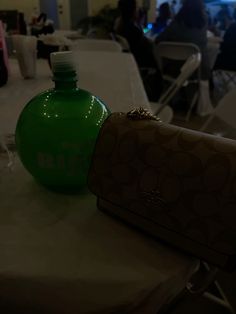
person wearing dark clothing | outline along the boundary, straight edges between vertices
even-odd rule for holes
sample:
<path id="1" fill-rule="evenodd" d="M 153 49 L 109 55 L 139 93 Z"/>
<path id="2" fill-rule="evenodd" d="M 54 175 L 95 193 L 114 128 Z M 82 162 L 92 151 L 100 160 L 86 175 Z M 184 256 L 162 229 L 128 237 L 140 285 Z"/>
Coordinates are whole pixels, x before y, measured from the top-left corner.
<path id="1" fill-rule="evenodd" d="M 156 39 L 156 44 L 157 44 L 163 41 L 183 42 L 188 43 L 192 43 L 199 47 L 202 56 L 201 71 L 202 79 L 205 80 L 209 79 L 210 75 L 210 71 L 208 59 L 207 44 L 207 16 L 205 12 L 204 5 L 202 0 L 184 0 L 184 1 L 180 10 L 173 21 Z"/>
<path id="2" fill-rule="evenodd" d="M 4 58 L 3 51 L 0 47 L 0 87 L 6 84 L 8 80 L 8 73 L 6 65 L 4 61 Z"/>
<path id="3" fill-rule="evenodd" d="M 39 35 L 44 34 L 51 34 L 54 32 L 54 28 L 52 22 L 49 20 L 47 20 L 47 16 L 45 13 L 41 13 L 36 20 L 36 23 L 32 25 L 31 30 L 31 35 L 38 37 Z"/>
<path id="4" fill-rule="evenodd" d="M 147 13 L 148 13 L 146 8 L 145 7 L 141 7 L 141 9 L 140 7 L 138 11 L 138 15 L 137 19 L 139 23 L 142 27 L 147 27 L 148 22 Z"/>
<path id="5" fill-rule="evenodd" d="M 127 41 L 129 45 L 131 51 L 136 61 L 140 71 L 149 100 L 153 101 L 157 101 L 162 91 L 162 79 L 160 71 L 158 67 L 157 62 L 154 56 L 153 49 L 153 44 L 145 36 L 143 32 L 141 27 L 136 23 L 136 0 L 119 0 L 118 7 L 120 12 L 120 16 L 115 26 L 115 32 L 119 35 L 123 36 Z"/>
<path id="6" fill-rule="evenodd" d="M 177 3 L 176 0 L 173 0 L 171 3 L 170 8 L 171 14 L 171 18 L 174 18 L 177 12 L 176 11 L 176 7 Z"/>
<path id="7" fill-rule="evenodd" d="M 24 19 L 24 13 L 21 13 L 21 11 L 18 15 L 18 23 L 19 33 L 23 35 L 27 35 L 27 28 L 26 23 Z"/>
<path id="8" fill-rule="evenodd" d="M 235 8 L 233 14 L 233 18 L 235 22 L 236 20 L 236 8 Z"/>
<path id="9" fill-rule="evenodd" d="M 115 29 L 116 33 L 124 37 L 129 42 L 130 49 L 134 56 L 136 60 L 139 67 L 156 67 L 156 62 L 153 53 L 153 47 L 151 42 L 145 37 L 140 25 L 136 23 L 136 0 L 120 0 L 118 6 L 120 10 L 121 15 Z"/>
<path id="10" fill-rule="evenodd" d="M 215 23 L 218 24 L 218 28 L 223 31 L 224 31 L 228 28 L 232 21 L 232 17 L 228 6 L 227 4 L 222 4 L 221 7 L 220 11 L 217 14 L 215 18 Z"/>
<path id="11" fill-rule="evenodd" d="M 171 18 L 171 12 L 170 7 L 168 2 L 165 2 L 161 4 L 159 10 L 159 15 L 156 20 L 153 26 L 152 31 L 152 35 L 157 35 L 161 33 L 167 26 Z"/>
<path id="12" fill-rule="evenodd" d="M 220 52 L 218 56 L 215 64 L 214 69 L 222 69 L 227 70 L 236 71 L 236 22 L 234 22 L 226 31 L 220 48 Z"/>

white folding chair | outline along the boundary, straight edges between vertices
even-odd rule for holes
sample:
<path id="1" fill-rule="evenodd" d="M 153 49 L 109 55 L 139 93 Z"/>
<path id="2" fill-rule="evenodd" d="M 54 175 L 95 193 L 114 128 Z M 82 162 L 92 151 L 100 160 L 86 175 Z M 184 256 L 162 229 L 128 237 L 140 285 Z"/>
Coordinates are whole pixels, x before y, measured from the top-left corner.
<path id="1" fill-rule="evenodd" d="M 75 44 L 73 48 L 74 51 L 101 51 L 118 52 L 122 52 L 122 48 L 120 44 L 117 42 L 112 40 L 94 39 L 79 39 L 73 42 L 75 43 Z"/>
<path id="2" fill-rule="evenodd" d="M 186 61 L 191 55 L 196 54 L 200 54 L 200 50 L 196 45 L 191 43 L 175 42 L 162 42 L 157 45 L 155 45 L 154 50 L 160 69 L 162 73 L 163 79 L 170 83 L 172 83 L 178 78 L 166 72 L 165 65 L 168 60 L 177 61 Z M 194 83 L 198 85 L 197 91 L 191 101 L 189 109 L 186 116 L 186 120 L 188 121 L 190 117 L 192 110 L 198 99 L 200 92 L 200 68 L 199 66 L 195 69 L 197 72 L 197 78 L 191 79 L 189 75 L 188 80 L 184 80 L 185 86 L 191 83 Z"/>
<path id="3" fill-rule="evenodd" d="M 236 88 L 235 88 L 230 91 L 221 99 L 219 103 L 206 121 L 202 126 L 199 131 L 206 131 L 210 123 L 212 122 L 213 118 L 218 117 L 226 123 L 231 127 L 236 129 L 236 118 L 235 120 L 236 114 L 236 105 L 235 107 L 236 99 Z M 222 132 L 222 136 L 225 131 L 225 128 Z"/>
<path id="4" fill-rule="evenodd" d="M 183 85 L 187 82 L 194 72 L 199 68 L 201 61 L 201 55 L 200 53 L 196 53 L 188 57 L 188 58 L 180 70 L 180 73 L 178 77 L 174 80 L 170 86 L 161 96 L 159 100 L 156 108 L 152 108 L 155 115 L 159 115 L 166 106 Z M 154 105 L 151 106 L 154 107 Z"/>

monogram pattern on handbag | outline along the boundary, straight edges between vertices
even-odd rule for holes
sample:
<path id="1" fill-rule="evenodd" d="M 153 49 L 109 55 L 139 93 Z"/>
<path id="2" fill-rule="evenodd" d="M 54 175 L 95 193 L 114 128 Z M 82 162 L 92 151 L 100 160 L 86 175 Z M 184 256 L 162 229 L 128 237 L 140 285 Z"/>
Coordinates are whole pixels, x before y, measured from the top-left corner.
<path id="1" fill-rule="evenodd" d="M 222 138 L 150 120 L 129 120 L 126 114 L 116 113 L 110 116 L 103 125 L 96 147 L 90 171 L 89 182 L 90 189 L 99 197 L 123 208 L 150 219 L 164 227 L 223 254 L 234 255 L 236 250 L 236 141 Z"/>

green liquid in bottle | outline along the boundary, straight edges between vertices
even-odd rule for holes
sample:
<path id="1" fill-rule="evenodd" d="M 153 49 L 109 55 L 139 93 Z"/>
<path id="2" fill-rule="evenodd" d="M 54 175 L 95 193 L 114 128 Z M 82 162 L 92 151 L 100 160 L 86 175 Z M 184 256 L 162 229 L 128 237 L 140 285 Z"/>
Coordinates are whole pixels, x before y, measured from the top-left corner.
<path id="1" fill-rule="evenodd" d="M 55 84 L 55 88 L 42 93 L 33 98 L 24 108 L 19 118 L 16 129 L 16 145 L 21 160 L 23 164 L 36 180 L 52 189 L 67 192 L 79 191 L 87 187 L 87 176 L 94 147 L 100 128 L 102 124 L 109 114 L 109 110 L 103 102 L 95 96 L 88 92 L 77 87 L 76 80 L 76 74 L 72 60 L 72 52 L 52 53 L 51 60 Z"/>

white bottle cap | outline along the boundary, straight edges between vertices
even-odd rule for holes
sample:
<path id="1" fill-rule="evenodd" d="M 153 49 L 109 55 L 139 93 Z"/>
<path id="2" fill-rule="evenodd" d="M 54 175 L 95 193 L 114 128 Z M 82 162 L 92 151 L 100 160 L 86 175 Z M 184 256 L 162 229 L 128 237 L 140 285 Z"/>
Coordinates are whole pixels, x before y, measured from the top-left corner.
<path id="1" fill-rule="evenodd" d="M 65 51 L 61 52 L 55 52 L 50 54 L 50 58 L 51 62 L 52 70 L 54 73 L 57 72 L 76 72 L 76 68 L 74 58 L 72 51 Z"/>

